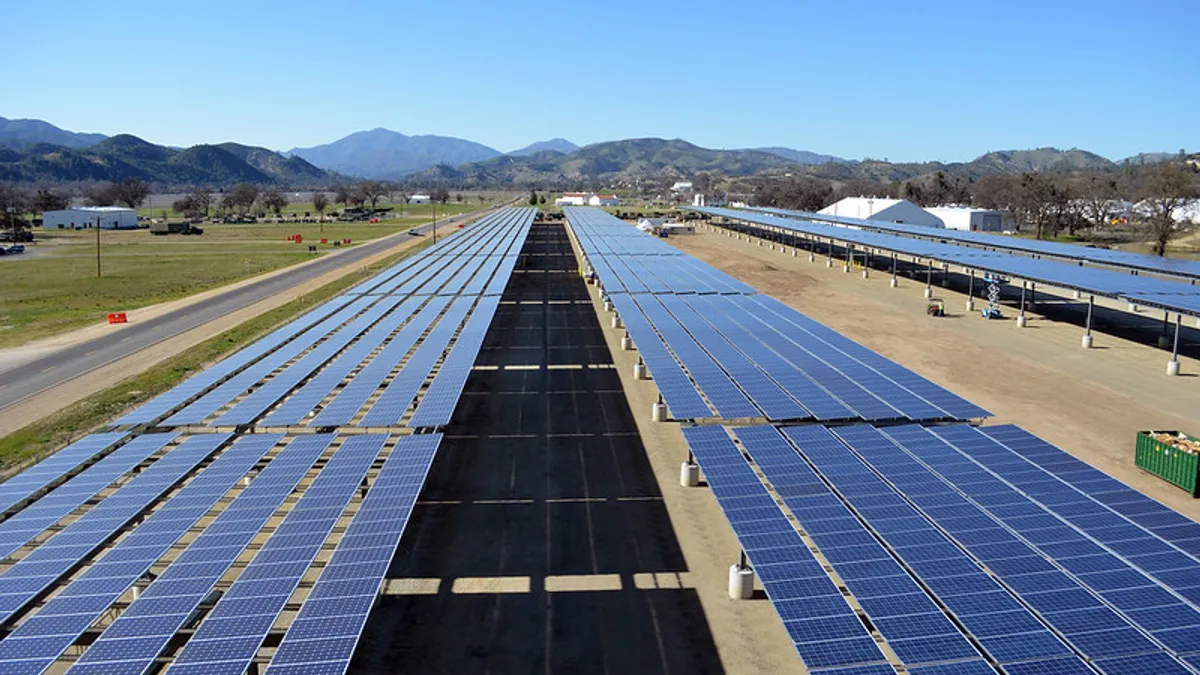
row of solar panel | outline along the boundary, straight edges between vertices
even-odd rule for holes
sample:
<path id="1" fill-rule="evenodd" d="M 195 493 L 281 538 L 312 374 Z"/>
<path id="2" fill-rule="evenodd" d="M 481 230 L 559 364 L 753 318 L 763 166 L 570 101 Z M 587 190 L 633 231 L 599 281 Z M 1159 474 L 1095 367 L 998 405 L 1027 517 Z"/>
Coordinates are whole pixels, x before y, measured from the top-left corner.
<path id="1" fill-rule="evenodd" d="M 1200 261 L 1156 256 L 1131 252 L 998 235 L 981 232 L 960 231 L 870 219 L 862 219 L 764 207 L 751 207 L 747 209 L 786 217 L 827 222 L 873 230 L 960 243 L 972 246 L 1019 251 L 1034 254 L 1172 275 L 1200 278 Z"/>
<path id="2" fill-rule="evenodd" d="M 1135 304 L 1155 307 L 1200 317 L 1200 286 L 1104 269 L 1090 268 L 1068 263 L 995 252 L 871 231 L 867 231 L 731 209 L 696 207 L 696 211 L 707 214 L 815 237 L 937 261 L 975 270 L 1123 300 Z"/>
<path id="3" fill-rule="evenodd" d="M 987 412 L 805 317 L 778 302 L 760 295 L 700 295 L 663 292 L 636 295 L 608 294 L 654 378 L 674 419 L 720 416 L 727 419 L 764 417 L 771 420 L 808 419 L 828 420 L 965 419 L 986 416 Z M 625 237 L 631 229 L 638 237 L 651 238 L 596 209 L 568 209 L 569 224 L 591 232 L 595 241 L 603 238 L 598 232 L 614 232 L 613 237 Z M 716 413 L 699 398 L 701 392 Z"/>
<path id="4" fill-rule="evenodd" d="M 952 663 L 968 672 L 994 672 L 977 659 L 982 656 L 1008 673 L 1185 673 L 1200 660 L 1197 607 L 1182 597 L 1191 588 L 1164 586 L 1168 581 L 1191 583 L 1198 562 L 1178 549 L 1169 552 L 1146 531 L 1119 540 L 1138 556 L 1104 555 L 1096 527 L 1061 530 L 1062 525 L 1033 526 L 1033 502 L 1007 499 L 980 486 L 979 477 L 963 475 L 961 483 L 952 482 L 916 460 L 916 448 L 929 452 L 939 468 L 954 459 L 982 464 L 977 450 L 992 442 L 986 432 L 1036 446 L 1041 457 L 1074 460 L 1013 426 L 981 431 L 966 427 L 877 429 L 864 426 L 830 430 L 811 426 L 786 428 L 756 427 L 736 429 L 736 436 L 774 491 L 773 498 L 721 427 L 686 428 L 688 443 L 803 659 L 813 668 L 867 665 L 880 657 L 863 639 L 863 623 L 847 612 L 845 600 L 788 522 L 779 520 L 779 501 L 786 506 L 899 661 L 910 668 Z M 1144 497 L 1102 475 L 1113 484 L 1100 494 Z M 1100 505 L 1082 489 L 1066 503 Z M 1173 567 L 1152 581 L 1145 564 Z M 961 437 L 959 445 L 948 445 L 933 435 Z M 977 504 L 983 497 L 996 501 L 988 509 Z M 1155 509 L 1183 518 L 1154 502 Z M 1004 448 L 1009 460 L 1018 455 Z"/>
<path id="5" fill-rule="evenodd" d="M 285 445 L 260 472 L 247 474 L 282 440 L 280 435 L 248 435 L 225 447 L 228 435 L 190 436 L 97 505 L 0 574 L 5 623 L 33 602 L 51 585 L 60 581 L 199 465 L 221 452 L 163 504 L 0 641 L 0 672 L 19 674 L 44 672 L 92 626 L 99 625 L 103 632 L 70 669 L 71 673 L 142 673 L 151 668 L 177 633 L 211 595 L 271 518 L 317 464 L 321 469 L 273 533 L 201 622 L 183 650 L 176 655 L 172 671 L 243 673 L 276 623 L 335 526 L 344 519 L 349 502 L 366 484 L 367 473 L 387 441 L 387 436 L 350 436 L 330 454 L 333 434 L 302 436 Z M 432 462 L 441 436 L 432 434 L 399 438 L 357 511 L 351 511 L 348 529 L 303 601 L 301 618 L 330 619 L 354 644 Z M 155 578 L 149 571 L 246 475 L 250 483 Z M 312 640 L 314 622 L 295 621 L 284 635 L 285 643 Z M 142 589 L 113 622 L 104 619 L 114 603 L 136 586 Z M 348 615 L 345 604 L 333 598 L 363 597 Z M 289 669 L 302 660 L 284 657 Z M 320 661 L 337 660 L 325 652 Z M 322 467 L 317 459 L 329 455 Z"/>
<path id="6" fill-rule="evenodd" d="M 190 401 L 192 410 L 175 418 L 170 424 L 195 424 L 267 375 L 305 351 L 378 300 L 353 291 L 328 302 L 197 375 L 118 420 L 117 425 L 147 424 L 159 419 Z M 523 239 L 534 214 L 530 209 L 506 209 L 465 231 L 467 236 L 449 238 L 428 251 L 458 250 L 479 239 L 487 240 L 489 234 L 500 231 L 513 242 Z M 403 280 L 416 273 L 414 259 L 407 259 L 355 288 L 368 292 L 394 278 Z M 488 279 L 486 290 L 493 291 L 496 278 Z M 203 401 L 195 399 L 203 393 Z"/>

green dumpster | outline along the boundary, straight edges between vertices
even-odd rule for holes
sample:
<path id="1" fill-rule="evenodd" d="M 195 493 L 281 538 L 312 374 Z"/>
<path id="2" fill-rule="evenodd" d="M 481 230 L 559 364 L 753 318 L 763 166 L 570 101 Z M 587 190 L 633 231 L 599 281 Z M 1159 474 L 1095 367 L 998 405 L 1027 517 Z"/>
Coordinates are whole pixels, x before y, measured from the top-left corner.
<path id="1" fill-rule="evenodd" d="M 1135 453 L 1135 465 L 1140 468 L 1167 481 L 1185 490 L 1194 497 L 1200 496 L 1200 440 L 1177 431 L 1142 431 L 1137 433 Z"/>

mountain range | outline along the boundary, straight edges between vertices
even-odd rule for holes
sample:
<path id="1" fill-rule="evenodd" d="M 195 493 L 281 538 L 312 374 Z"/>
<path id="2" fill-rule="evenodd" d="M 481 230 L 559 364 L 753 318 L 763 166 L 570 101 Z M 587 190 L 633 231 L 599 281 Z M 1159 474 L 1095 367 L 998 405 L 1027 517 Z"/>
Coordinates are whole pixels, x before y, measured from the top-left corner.
<path id="1" fill-rule="evenodd" d="M 85 148 L 74 148 L 42 142 L 23 143 L 18 150 L 10 147 L 0 148 L 0 180 L 18 182 L 118 181 L 131 178 L 172 186 L 201 185 L 216 187 L 246 182 L 294 187 L 324 185 L 341 178 L 296 157 L 286 157 L 269 149 L 232 143 L 197 145 L 183 150 L 153 144 L 132 135 L 122 134 L 106 138 Z"/>
<path id="2" fill-rule="evenodd" d="M 332 143 L 280 153 L 266 148 L 231 143 L 203 144 L 184 149 L 156 145 L 127 134 L 110 137 L 66 131 L 41 120 L 0 120 L 0 181 L 57 182 L 137 178 L 171 186 L 194 185 L 224 186 L 243 181 L 293 187 L 315 186 L 359 178 L 399 180 L 412 185 L 441 185 L 459 187 L 632 187 L 704 173 L 727 176 L 809 175 L 834 180 L 902 181 L 940 171 L 967 178 L 1026 171 L 1116 170 L 1120 165 L 1162 161 L 1175 155 L 1168 153 L 1142 153 L 1116 163 L 1086 150 L 1046 148 L 990 152 L 969 162 L 894 163 L 868 159 L 859 161 L 783 147 L 723 150 L 704 148 L 679 139 L 640 138 L 597 143 L 581 147 L 563 138 L 540 141 L 506 154 L 482 144 L 453 137 L 426 135 L 410 136 L 382 128 L 353 133 Z"/>

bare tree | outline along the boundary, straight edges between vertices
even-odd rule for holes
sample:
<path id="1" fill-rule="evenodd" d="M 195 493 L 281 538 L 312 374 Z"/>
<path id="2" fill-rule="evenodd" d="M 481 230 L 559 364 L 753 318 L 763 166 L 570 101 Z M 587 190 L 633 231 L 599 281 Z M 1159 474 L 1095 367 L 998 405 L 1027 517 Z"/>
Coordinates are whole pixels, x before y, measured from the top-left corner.
<path id="1" fill-rule="evenodd" d="M 362 182 L 357 185 L 357 191 L 361 194 L 363 201 L 370 203 L 373 212 L 379 200 L 389 192 L 388 187 L 382 183 L 378 181 L 371 180 Z"/>
<path id="2" fill-rule="evenodd" d="M 1081 188 L 1081 199 L 1084 215 L 1093 227 L 1101 228 L 1108 224 L 1113 212 L 1113 204 L 1118 198 L 1118 188 L 1115 178 L 1101 174 L 1091 174 Z"/>
<path id="3" fill-rule="evenodd" d="M 214 198 L 211 192 L 203 188 L 195 188 L 188 197 L 192 200 L 195 209 L 202 218 L 207 218 L 210 208 L 213 204 Z"/>
<path id="4" fill-rule="evenodd" d="M 128 178 L 114 186 L 114 196 L 116 203 L 122 204 L 130 208 L 135 209 L 141 206 L 149 195 L 151 189 L 149 184 L 142 180 L 137 178 Z"/>
<path id="5" fill-rule="evenodd" d="M 42 212 L 66 209 L 69 203 L 66 197 L 53 190 L 39 189 L 33 198 L 30 206 L 34 212 Z"/>
<path id="6" fill-rule="evenodd" d="M 5 183 L 0 183 L 0 214 L 4 219 L 4 226 L 11 230 L 12 240 L 20 241 L 19 231 L 29 225 L 22 216 L 32 205 L 26 192 L 11 184 Z"/>
<path id="7" fill-rule="evenodd" d="M 313 207 L 317 214 L 319 219 L 323 221 L 323 215 L 328 206 L 329 203 L 327 195 L 323 192 L 317 192 L 313 194 Z"/>
<path id="8" fill-rule="evenodd" d="M 276 189 L 268 189 L 261 192 L 258 197 L 258 201 L 263 207 L 272 211 L 278 216 L 281 214 L 282 209 L 288 205 L 288 198 Z"/>
<path id="9" fill-rule="evenodd" d="M 1175 221 L 1175 213 L 1192 200 L 1200 196 L 1200 189 L 1194 175 L 1173 162 L 1165 162 L 1158 166 L 1142 189 L 1142 201 L 1147 211 L 1147 233 L 1154 255 L 1165 256 L 1167 246 L 1171 239 L 1183 232 L 1187 227 Z"/>
<path id="10" fill-rule="evenodd" d="M 334 202 L 345 205 L 349 205 L 351 203 L 353 191 L 349 185 L 340 184 L 335 186 L 333 191 L 334 195 Z"/>

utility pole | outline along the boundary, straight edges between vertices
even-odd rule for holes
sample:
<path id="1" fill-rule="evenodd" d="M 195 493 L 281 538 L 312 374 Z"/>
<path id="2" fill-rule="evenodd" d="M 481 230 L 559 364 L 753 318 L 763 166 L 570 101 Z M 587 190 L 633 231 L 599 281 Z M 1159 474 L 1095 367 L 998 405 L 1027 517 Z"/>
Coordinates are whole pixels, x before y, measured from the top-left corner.
<path id="1" fill-rule="evenodd" d="M 98 215 L 96 217 L 96 255 L 97 277 L 99 278 L 102 276 L 101 271 L 101 240 L 100 233 L 102 216 Z"/>
<path id="2" fill-rule="evenodd" d="M 436 207 L 437 203 L 436 198 L 431 200 L 433 217 L 432 226 L 432 243 L 436 246 L 437 238 L 437 224 Z"/>

